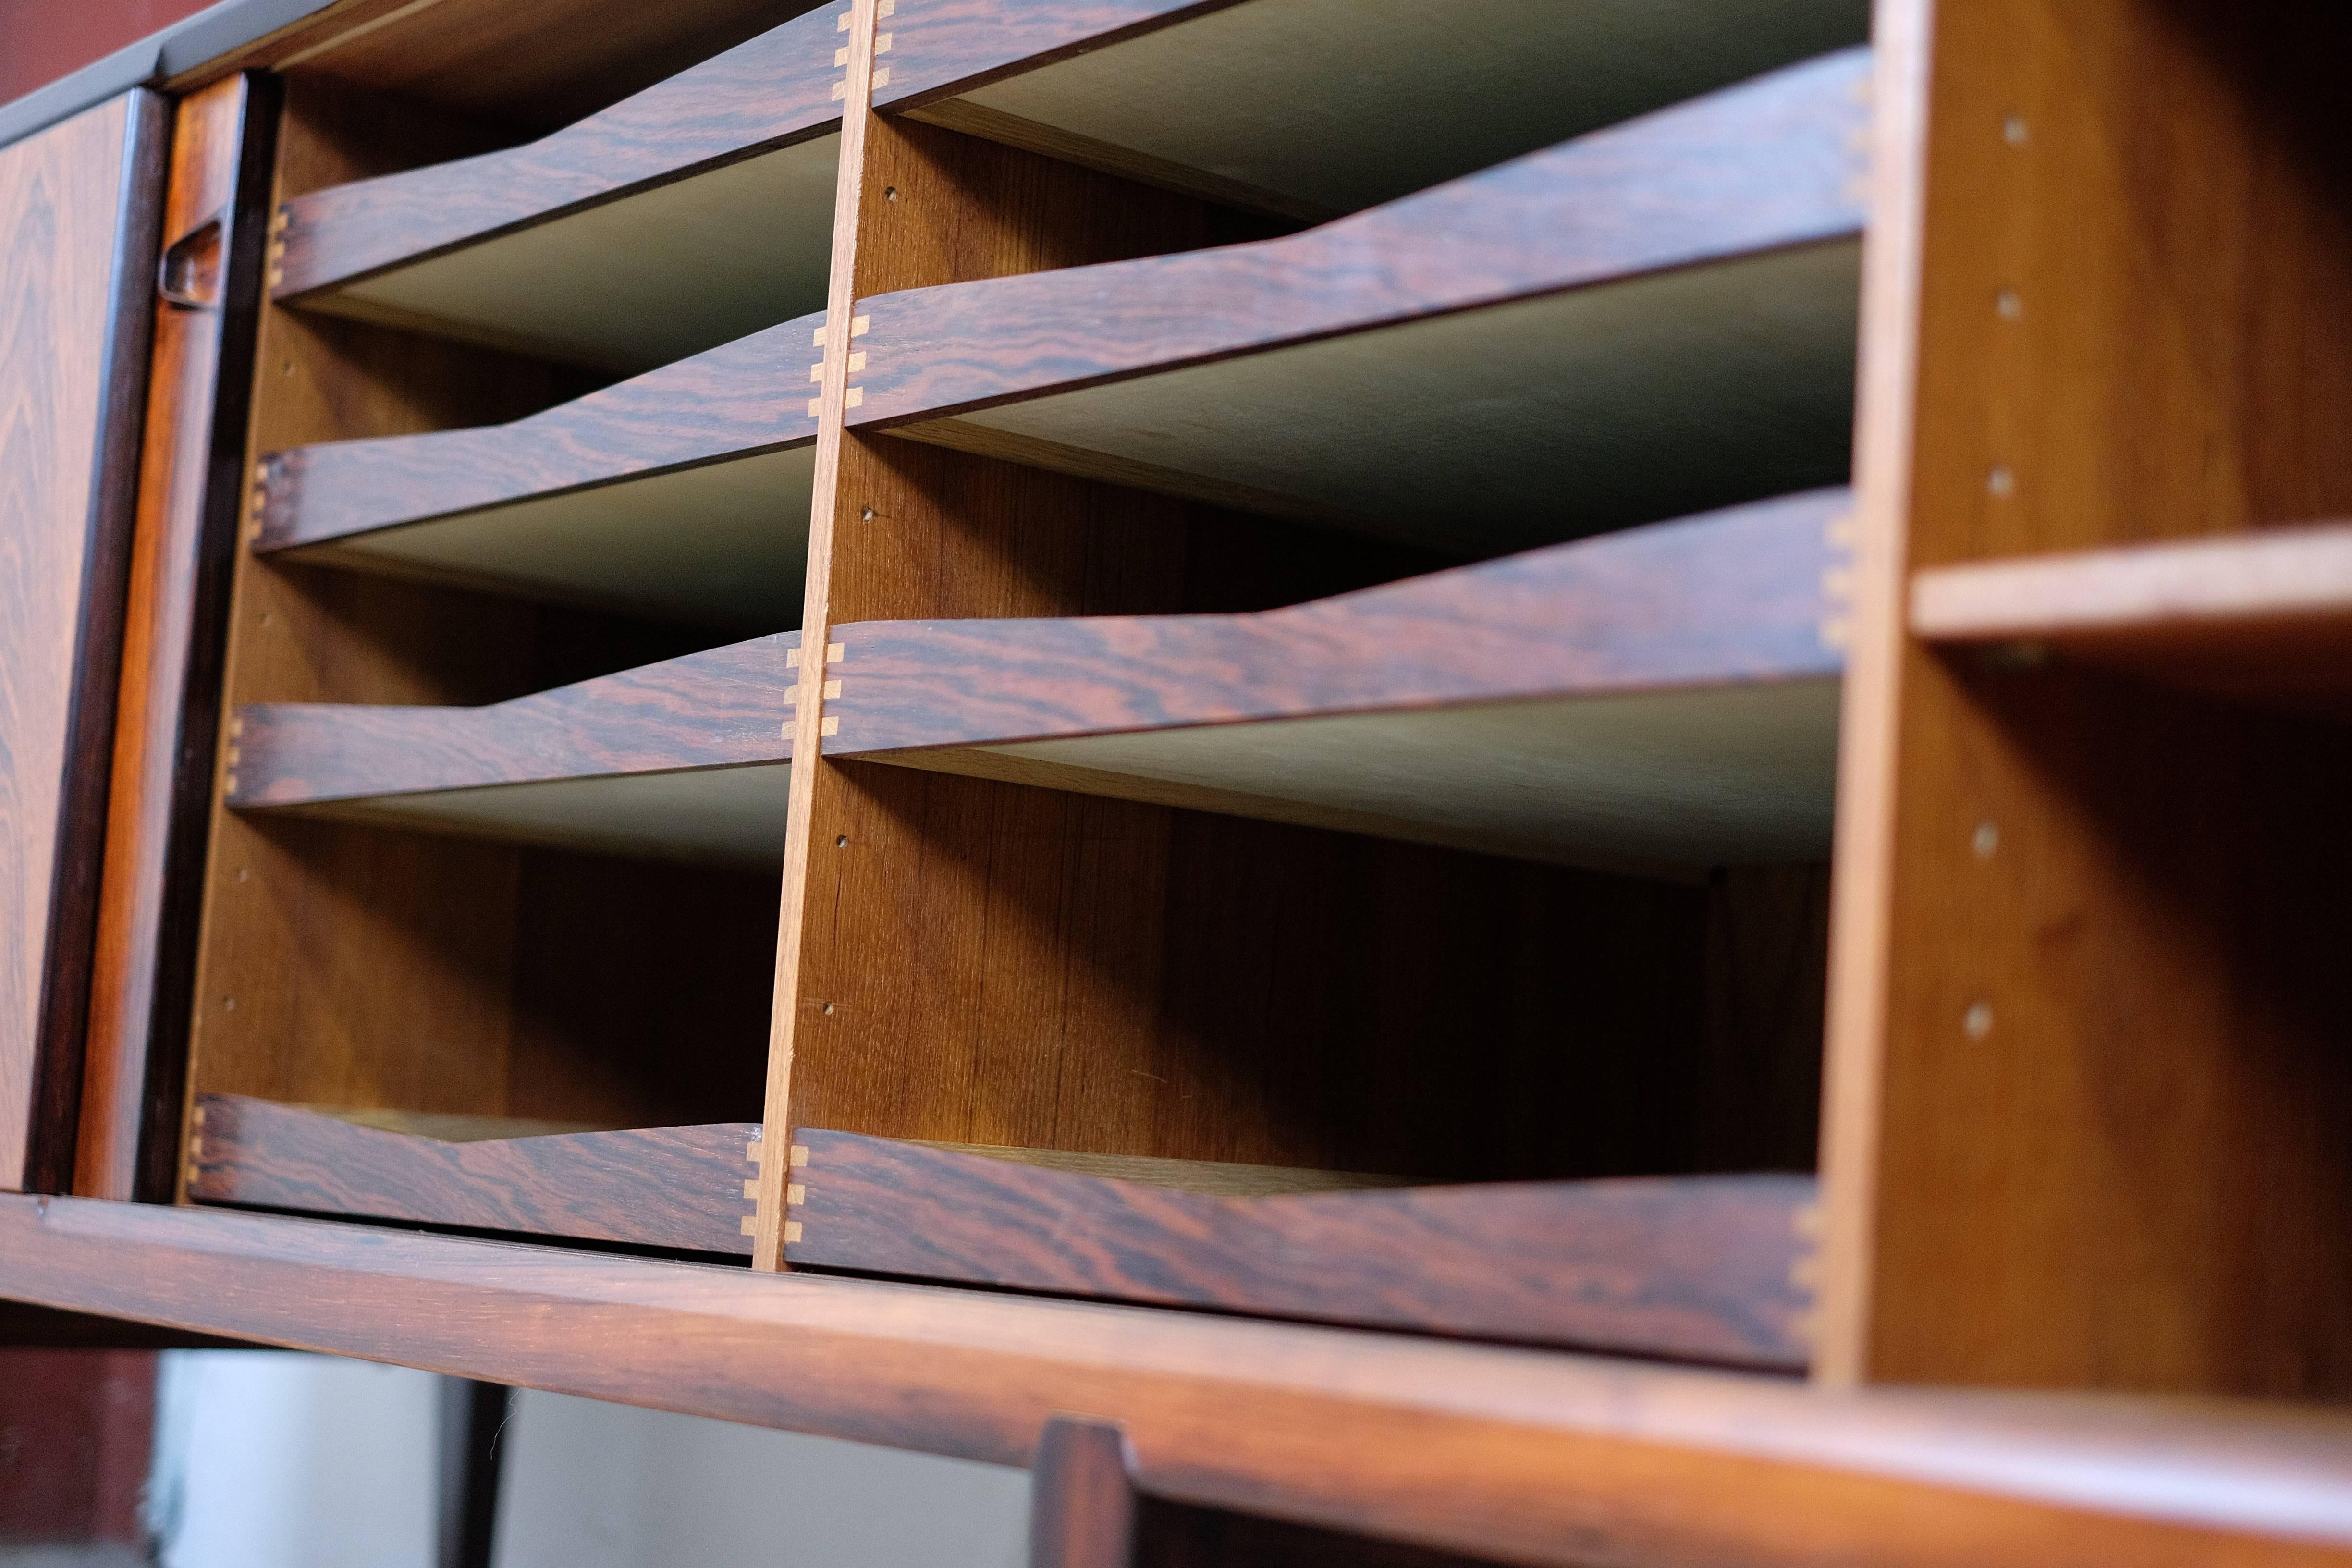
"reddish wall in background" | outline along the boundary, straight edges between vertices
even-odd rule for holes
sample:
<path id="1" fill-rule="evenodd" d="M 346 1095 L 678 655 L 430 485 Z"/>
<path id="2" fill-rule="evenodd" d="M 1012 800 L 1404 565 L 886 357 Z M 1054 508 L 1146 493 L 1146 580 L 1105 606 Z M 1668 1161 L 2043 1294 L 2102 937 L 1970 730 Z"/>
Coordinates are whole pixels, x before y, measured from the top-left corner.
<path id="1" fill-rule="evenodd" d="M 214 0 L 0 0 L 0 103 L 10 101 L 205 7 Z"/>
<path id="2" fill-rule="evenodd" d="M 153 1352 L 9 1349 L 0 1352 L 0 1544 L 140 1541 L 139 1500 L 152 1460 L 157 1357 Z"/>

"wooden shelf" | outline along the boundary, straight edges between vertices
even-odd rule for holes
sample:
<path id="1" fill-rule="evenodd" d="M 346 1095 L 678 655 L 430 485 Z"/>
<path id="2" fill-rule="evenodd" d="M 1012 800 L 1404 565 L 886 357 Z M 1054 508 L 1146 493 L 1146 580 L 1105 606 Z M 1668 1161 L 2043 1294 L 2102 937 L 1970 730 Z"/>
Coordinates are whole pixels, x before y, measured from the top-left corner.
<path id="1" fill-rule="evenodd" d="M 820 311 L 509 425 L 305 447 L 271 454 L 258 468 L 255 550 L 295 560 L 417 576 L 744 631 L 770 631 L 799 616 L 816 424 L 803 369 L 824 320 Z"/>
<path id="2" fill-rule="evenodd" d="M 746 1182 L 758 1173 L 746 1150 L 761 1137 L 758 1122 L 630 1130 L 552 1131 L 542 1124 L 283 1105 L 241 1096 L 205 1094 L 196 1098 L 189 1149 L 188 1195 L 200 1202 L 726 1254 L 748 1254 Z"/>
<path id="3" fill-rule="evenodd" d="M 295 810 L 359 821 L 642 854 L 772 862 L 782 847 L 789 704 L 799 634 L 778 634 L 478 709 L 281 702 L 243 706 L 235 721 L 224 802 L 235 810 Z"/>
<path id="4" fill-rule="evenodd" d="M 1250 245 L 883 294 L 858 301 L 849 423 L 1074 473 L 1489 554 L 1843 479 L 1848 472 L 1869 56 L 1859 49 L 1821 59 L 1306 233 Z"/>
<path id="5" fill-rule="evenodd" d="M 835 628 L 826 753 L 1518 855 L 1653 870 L 1817 856 L 1827 847 L 1836 732 L 1843 490 L 1825 490 L 1599 538 L 1258 615 L 860 623 Z M 266 702 L 240 709 L 225 800 L 238 811 L 278 810 L 633 852 L 765 859 L 781 852 L 797 633 L 778 634 L 479 709 Z"/>
<path id="6" fill-rule="evenodd" d="M 1785 1568 L 1832 1560 L 1920 1568 L 2007 1557 L 2060 1568 L 2332 1562 L 2352 1545 L 2352 1421 L 2312 1406 L 2032 1391 L 1885 1387 L 1829 1393 L 1785 1379 L 1336 1329 L 809 1275 L 777 1275 L 442 1237 L 388 1234 L 274 1215 L 0 1194 L 0 1289 L 18 1301 L 1017 1467 L 1028 1464 L 1046 1419 L 1076 1409 L 1122 1426 L 1150 1492 L 1537 1563 L 1710 1560 Z"/>
<path id="7" fill-rule="evenodd" d="M 1205 7 L 1188 0 L 1126 0 L 1079 6 L 1038 0 L 899 0 L 889 22 L 875 106 L 1121 174 L 1283 214 L 1317 217 L 1366 206 L 1866 37 L 1869 14 L 1862 0 L 1711 0 L 1702 6 L 1664 7 L 1636 0 L 1562 5 L 1548 0 L 1470 0 L 1446 5 L 1363 5 L 1356 0 L 1261 0 Z"/>
<path id="8" fill-rule="evenodd" d="M 1909 605 L 1912 630 L 1933 644 L 2001 647 L 2014 659 L 2031 662 L 2053 654 L 2200 692 L 2341 717 L 2352 714 L 2352 524 L 2331 523 L 1934 568 L 1914 574 Z"/>
<path id="9" fill-rule="evenodd" d="M 664 363 L 822 306 L 825 290 L 840 123 L 835 14 L 820 7 L 567 128 L 520 148 L 310 192 L 280 207 L 271 282 L 273 297 L 284 302 L 626 373 Z"/>
<path id="10" fill-rule="evenodd" d="M 827 753 L 1538 858 L 1649 868 L 1804 858 L 1826 852 L 1832 804 L 1847 491 L 1826 490 L 1612 534 L 1311 604 L 1257 615 L 853 624 L 833 629 L 840 652 Z"/>
<path id="11" fill-rule="evenodd" d="M 804 1128 L 794 1133 L 786 1257 L 794 1265 L 1622 1352 L 1784 1371 L 1802 1371 L 1811 1292 L 1791 1282 L 1809 1264 L 1815 1185 L 1806 1175 L 1748 1175 L 1296 1191 L 1201 1192 L 1178 1161 L 1097 1162 L 1097 1171 L 1070 1171 L 1067 1158 L 1034 1151 L 961 1149 Z M 1232 1167 L 1213 1167 L 1212 1182 L 1233 1183 Z"/>

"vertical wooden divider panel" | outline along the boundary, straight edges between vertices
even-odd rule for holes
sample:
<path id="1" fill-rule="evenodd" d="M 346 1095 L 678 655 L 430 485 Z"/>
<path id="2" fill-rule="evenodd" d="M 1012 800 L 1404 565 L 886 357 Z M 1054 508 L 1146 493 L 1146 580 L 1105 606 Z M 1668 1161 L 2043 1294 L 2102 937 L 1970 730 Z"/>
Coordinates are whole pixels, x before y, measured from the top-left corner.
<path id="1" fill-rule="evenodd" d="M 219 694 L 220 622 L 236 549 L 272 150 L 274 96 L 266 78 L 230 77 L 178 101 L 162 234 L 172 293 L 156 313 L 134 530 L 74 1189 L 80 1195 L 121 1199 L 169 1196 L 178 1163 L 175 1147 Z"/>
<path id="2" fill-rule="evenodd" d="M 755 1186 L 753 1268 L 772 1270 L 782 1268 L 785 1158 L 767 1157 L 783 1147 L 795 1047 L 803 936 L 806 925 L 811 830 L 820 759 L 823 685 L 828 669 L 834 546 L 839 502 L 847 363 L 855 333 L 848 321 L 856 292 L 855 277 L 871 107 L 876 0 L 853 0 L 842 15 L 843 122 L 827 297 L 826 339 L 818 363 L 820 424 L 814 462 L 798 684 L 791 726 L 795 763 L 791 772 L 768 1060 L 763 1099 L 761 1173 Z"/>
<path id="3" fill-rule="evenodd" d="M 2340 7 L 2233 7 L 2210 0 L 1884 0 L 1880 9 L 1882 161 L 1865 328 L 1863 606 L 1848 677 L 1825 1180 L 1830 1204 L 1822 1375 L 1831 1380 L 2048 1384 L 2344 1399 L 2352 1388 L 2352 967 L 2342 952 L 2352 834 L 2340 804 L 2352 731 L 2242 711 L 2034 658 L 1933 654 L 1901 626 L 1908 568 L 2291 523 L 2352 510 L 2352 147 L 2341 132 L 2339 63 L 2352 31 Z"/>
<path id="4" fill-rule="evenodd" d="M 901 440 L 845 433 L 841 421 L 861 363 L 853 300 L 893 290 L 1116 258 L 1201 244 L 1211 225 L 1203 204 L 1000 145 L 869 112 L 873 20 L 861 0 L 849 12 L 844 137 L 823 374 L 803 649 L 826 645 L 819 628 L 862 619 L 1062 614 L 1153 606 L 1133 599 L 1175 582 L 1172 525 L 1185 514 L 1181 503 L 1150 498 L 1129 511 L 1106 500 L 1123 491 Z M 996 805 L 1056 813 L 1061 803 L 973 780 L 902 780 L 899 770 L 849 769 L 822 761 L 820 682 L 843 671 L 802 659 L 765 1125 L 773 1140 L 795 1121 L 794 1069 L 812 1022 L 843 1019 L 848 992 L 862 1031 L 898 1026 L 919 1051 L 942 1030 L 864 1005 L 877 993 L 920 1008 L 959 984 L 958 966 L 927 970 L 925 949 L 906 940 L 913 926 L 976 936 L 989 881 L 929 863 L 917 825 L 875 802 L 906 794 L 957 820 L 940 826 L 948 843 L 984 845 Z M 827 1082 L 879 1069 L 901 1093 L 926 1093 L 920 1060 L 877 1053 L 863 1069 L 850 1047 L 827 1048 L 822 1073 Z M 764 1163 L 755 1264 L 780 1268 L 783 1170 Z M 1047 952 L 999 955 L 991 971 L 1003 984 L 1054 984 Z M 1056 830 L 1013 828 L 1042 867 Z M 845 880 L 836 850 L 854 847 L 871 869 Z M 1138 557 L 1102 541 L 1148 542 Z"/>
<path id="5" fill-rule="evenodd" d="M 107 799 L 107 777 L 146 366 L 167 117 L 160 98 L 138 89 L 0 150 L 0 1190 L 62 1191 L 70 1181 Z"/>

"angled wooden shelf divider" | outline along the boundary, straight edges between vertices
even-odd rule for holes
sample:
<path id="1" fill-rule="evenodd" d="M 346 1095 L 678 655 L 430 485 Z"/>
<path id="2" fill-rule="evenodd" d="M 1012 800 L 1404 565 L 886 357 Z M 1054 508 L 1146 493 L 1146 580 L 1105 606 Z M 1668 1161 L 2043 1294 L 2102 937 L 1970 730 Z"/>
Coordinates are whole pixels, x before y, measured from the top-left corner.
<path id="1" fill-rule="evenodd" d="M 1941 645 L 2004 645 L 2026 661 L 2053 654 L 2217 696 L 2345 716 L 2352 713 L 2352 523 L 2337 522 L 1935 568 L 1914 574 L 1909 616 L 1916 635 Z"/>
<path id="2" fill-rule="evenodd" d="M 796 1265 L 1615 1351 L 1783 1371 L 1802 1371 L 1811 1292 L 1797 1283 L 1811 1253 L 1815 1183 L 1805 1175 L 1744 1175 L 1247 1192 L 1189 1190 L 1178 1161 L 1138 1161 L 1118 1176 L 1066 1168 L 1071 1156 L 948 1147 L 804 1128 L 794 1133 L 787 1259 Z"/>
<path id="3" fill-rule="evenodd" d="M 499 1124 L 477 1118 L 400 1118 L 362 1111 L 333 1111 L 231 1095 L 203 1094 L 195 1101 L 189 1142 L 188 1193 L 197 1202 L 724 1254 L 748 1254 L 746 1182 L 757 1174 L 748 1152 L 761 1134 L 758 1122 L 649 1129 L 550 1131 L 528 1123 Z"/>
<path id="4" fill-rule="evenodd" d="M 841 121 L 835 11 L 824 5 L 572 125 L 523 147 L 310 192 L 281 206 L 271 281 L 274 298 L 290 304 L 629 372 L 667 363 L 823 304 Z"/>
<path id="5" fill-rule="evenodd" d="M 1815 855 L 1826 841 L 1835 738 L 1845 490 L 1834 489 L 1637 529 L 1291 608 L 1252 615 L 858 623 L 834 629 L 825 752 L 1543 858 L 1683 868 Z M 297 809 L 362 820 L 659 853 L 761 858 L 779 852 L 799 634 L 786 632 L 479 709 L 265 702 L 238 710 L 226 801 L 239 811 Z"/>
<path id="6" fill-rule="evenodd" d="M 1848 468 L 1870 56 L 1856 49 L 1819 59 L 1307 232 L 1248 245 L 883 294 L 858 301 L 850 424 L 1202 500 L 1332 521 L 1486 554 L 1843 479 Z"/>
<path id="7" fill-rule="evenodd" d="M 1864 41 L 1869 22 L 1864 0 L 1714 0 L 1698 6 L 1660 6 L 1648 0 L 1455 0 L 1444 5 L 1365 5 L 1358 0 L 897 0 L 877 54 L 875 107 L 1183 190 L 1310 219 L 1372 205 L 1806 58 Z"/>
<path id="8" fill-rule="evenodd" d="M 1819 855 L 1826 846 L 1832 810 L 1848 492 L 1834 489 L 1615 533 L 1286 609 L 1254 615 L 850 624 L 839 626 L 825 752 L 1548 858 L 1682 868 Z"/>
<path id="9" fill-rule="evenodd" d="M 356 820 L 632 852 L 766 861 L 781 852 L 793 675 L 800 635 L 785 632 L 481 708 L 274 703 L 245 705 L 234 720 L 225 802 L 236 810 L 296 809 Z"/>
<path id="10" fill-rule="evenodd" d="M 816 424 L 805 376 L 824 318 L 819 311 L 508 425 L 323 444 L 270 454 L 258 467 L 254 549 L 290 559 L 425 577 L 687 621 L 766 631 L 798 616 Z"/>

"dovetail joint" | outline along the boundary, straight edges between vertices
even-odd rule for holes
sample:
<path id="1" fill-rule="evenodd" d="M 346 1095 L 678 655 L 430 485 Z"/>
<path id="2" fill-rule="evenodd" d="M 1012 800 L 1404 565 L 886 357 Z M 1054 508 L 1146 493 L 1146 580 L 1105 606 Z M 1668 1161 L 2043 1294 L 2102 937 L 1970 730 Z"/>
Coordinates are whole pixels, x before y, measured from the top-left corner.
<path id="1" fill-rule="evenodd" d="M 788 1184 L 786 1190 L 786 1202 L 789 1206 L 797 1206 L 806 1204 L 805 1187 L 798 1184 Z"/>
<path id="2" fill-rule="evenodd" d="M 795 1221 L 786 1221 L 782 1226 L 782 1241 L 788 1245 L 795 1244 L 801 1241 L 803 1234 L 802 1223 Z"/>
<path id="3" fill-rule="evenodd" d="M 795 1144 L 791 1147 L 789 1154 L 789 1166 L 796 1169 L 808 1167 L 809 1162 L 809 1151 L 806 1146 Z"/>
<path id="4" fill-rule="evenodd" d="M 747 1215 L 740 1220 L 740 1231 L 742 1236 L 751 1237 L 756 1235 L 756 1216 Z"/>

